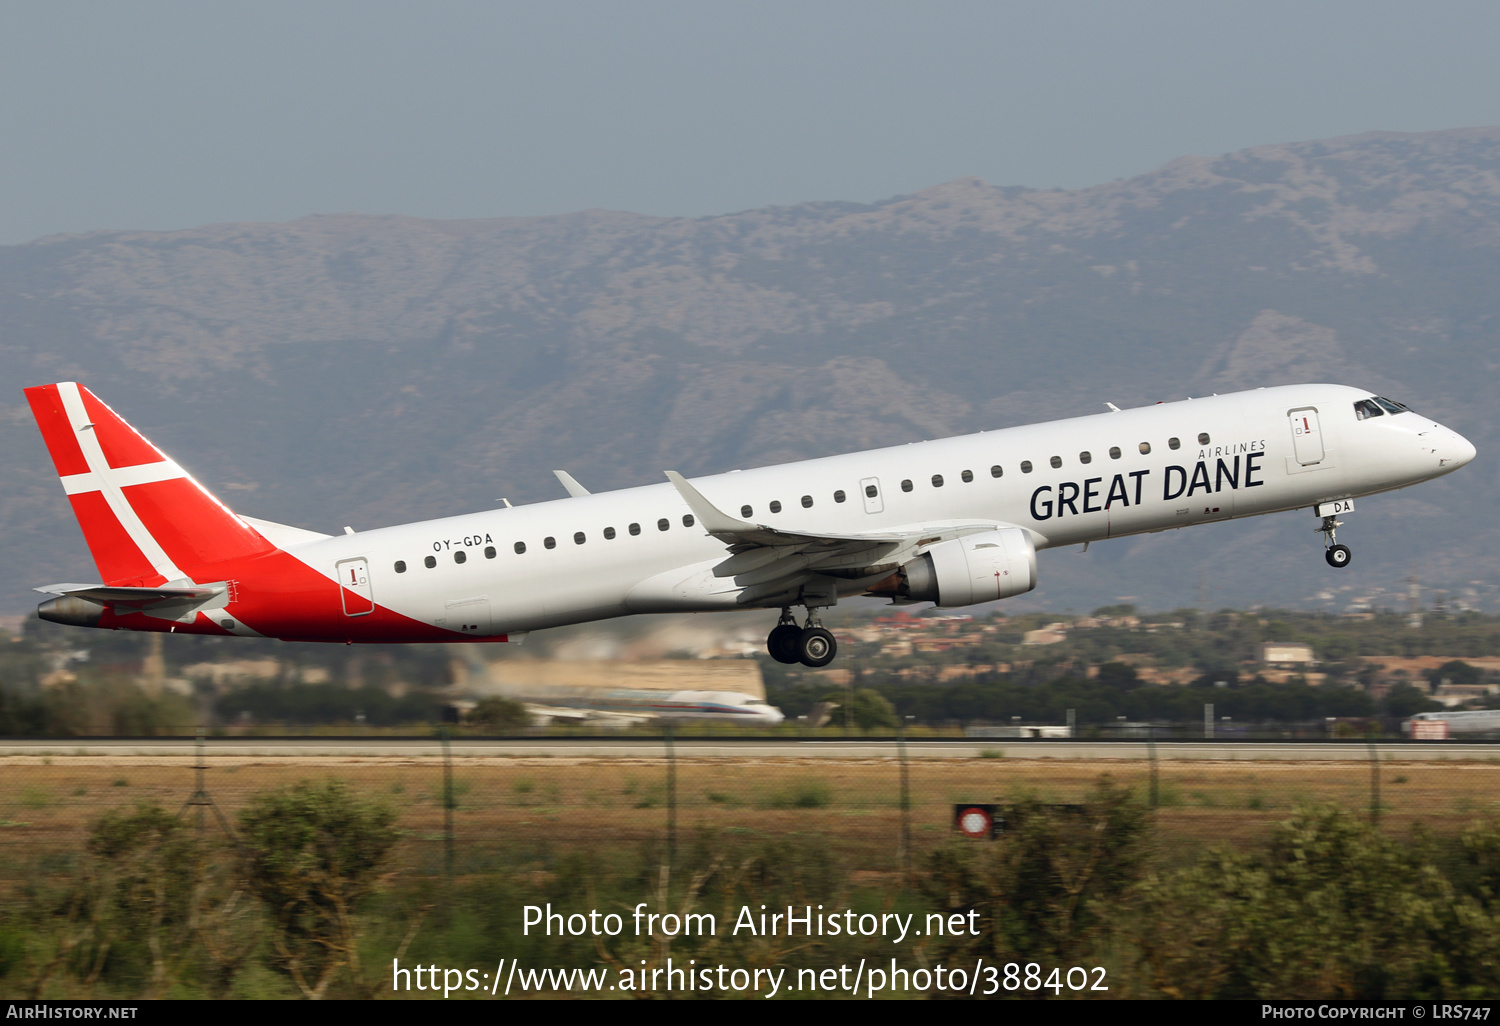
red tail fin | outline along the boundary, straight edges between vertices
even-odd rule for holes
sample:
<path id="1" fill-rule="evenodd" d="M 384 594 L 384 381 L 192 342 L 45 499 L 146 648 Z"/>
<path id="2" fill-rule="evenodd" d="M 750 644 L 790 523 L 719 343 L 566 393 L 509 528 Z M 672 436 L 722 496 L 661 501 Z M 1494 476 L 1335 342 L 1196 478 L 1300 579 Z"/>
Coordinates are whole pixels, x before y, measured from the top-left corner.
<path id="1" fill-rule="evenodd" d="M 26 388 L 25 393 L 104 583 L 132 581 L 148 585 L 187 577 L 193 567 L 273 551 L 274 547 L 89 391 L 74 382 Z"/>

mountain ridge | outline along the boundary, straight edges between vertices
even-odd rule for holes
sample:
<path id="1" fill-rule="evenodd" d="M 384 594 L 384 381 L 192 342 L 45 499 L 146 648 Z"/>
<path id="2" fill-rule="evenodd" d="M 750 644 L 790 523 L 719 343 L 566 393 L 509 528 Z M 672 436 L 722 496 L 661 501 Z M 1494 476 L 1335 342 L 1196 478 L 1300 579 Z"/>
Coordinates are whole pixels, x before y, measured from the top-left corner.
<path id="1" fill-rule="evenodd" d="M 1486 385 L 1499 369 L 1500 127 L 1411 134 L 1378 132 L 1175 160 L 1143 175 L 1073 191 L 998 187 L 967 177 L 870 204 L 822 201 L 691 219 L 594 210 L 546 217 L 434 221 L 400 215 L 317 214 L 283 223 L 231 223 L 167 232 L 89 232 L 0 248 L 0 347 L 11 388 L 0 393 L 5 477 L 0 486 L 1 549 L 10 568 L 0 601 L 21 610 L 29 584 L 93 571 L 17 390 L 46 380 L 81 379 L 244 514 L 320 528 L 360 520 L 365 527 L 460 512 L 499 501 L 560 497 L 548 470 L 564 465 L 594 490 L 659 480 L 662 468 L 703 473 L 1079 414 L 1184 395 L 1324 378 L 1392 393 L 1473 438 L 1482 458 L 1450 480 L 1370 502 L 1376 514 L 1350 523 L 1357 561 L 1336 586 L 1383 587 L 1365 566 L 1402 578 L 1412 567 L 1456 590 L 1500 580 L 1499 530 L 1462 512 L 1500 498 L 1487 450 L 1500 436 Z M 1183 535 L 1111 542 L 1106 558 L 1044 558 L 1037 600 L 1103 604 L 1125 591 L 1162 606 L 1189 602 L 1202 567 L 1223 575 L 1226 599 L 1283 602 L 1282 580 L 1309 602 L 1330 583 L 1305 525 L 1290 515 Z M 1275 570 L 1217 568 L 1215 551 L 1263 545 Z M 1399 550 L 1400 567 L 1364 556 Z"/>

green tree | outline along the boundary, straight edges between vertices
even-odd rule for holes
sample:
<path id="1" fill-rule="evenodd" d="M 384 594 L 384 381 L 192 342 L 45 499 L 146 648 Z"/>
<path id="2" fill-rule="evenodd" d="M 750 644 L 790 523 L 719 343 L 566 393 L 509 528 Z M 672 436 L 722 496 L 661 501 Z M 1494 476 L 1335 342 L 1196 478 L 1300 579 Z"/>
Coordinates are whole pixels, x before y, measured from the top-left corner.
<path id="1" fill-rule="evenodd" d="M 847 722 L 861 730 L 889 729 L 894 730 L 899 726 L 900 720 L 891 701 L 874 689 L 855 689 L 851 698 L 844 692 L 829 693 L 823 700 L 837 704 L 849 703 L 848 718 L 846 722 L 844 709 L 835 709 L 828 726 L 841 727 Z"/>
<path id="2" fill-rule="evenodd" d="M 1424 676 L 1432 688 L 1437 688 L 1445 679 L 1453 685 L 1475 685 L 1480 683 L 1483 677 L 1482 670 L 1460 660 L 1451 660 L 1435 668 L 1424 672 Z"/>
<path id="3" fill-rule="evenodd" d="M 1395 717 L 1406 718 L 1420 712 L 1437 710 L 1443 708 L 1441 704 L 1433 700 L 1419 689 L 1409 684 L 1403 683 L 1390 688 L 1385 697 L 1384 704 L 1387 715 Z"/>
<path id="4" fill-rule="evenodd" d="M 1500 923 L 1477 899 L 1458 894 L 1437 866 L 1433 844 L 1421 832 L 1404 841 L 1388 838 L 1333 807 L 1304 807 L 1278 829 L 1268 850 L 1256 854 L 1217 849 L 1193 868 L 1146 884 L 1135 938 L 1150 988 L 1160 994 L 1181 998 L 1256 998 L 1368 1000 L 1492 995 L 1500 978 Z M 1492 849 L 1476 833 L 1473 851 L 1486 854 Z"/>
<path id="5" fill-rule="evenodd" d="M 524 705 L 512 699 L 496 696 L 490 696 L 480 700 L 464 718 L 465 723 L 490 730 L 508 731 L 521 729 L 527 726 L 530 720 Z"/>
<path id="6" fill-rule="evenodd" d="M 239 816 L 243 853 L 243 874 L 249 888 L 265 905 L 274 922 L 275 963 L 310 1000 L 324 997 L 339 968 L 347 966 L 357 986 L 362 985 L 357 945 L 357 911 L 361 900 L 372 891 L 378 870 L 397 839 L 394 810 L 382 803 L 357 797 L 341 781 L 318 785 L 308 781 L 255 796 Z"/>
<path id="7" fill-rule="evenodd" d="M 1098 668 L 1096 679 L 1097 683 L 1102 686 L 1120 690 L 1129 690 L 1139 686 L 1139 675 L 1135 668 L 1125 663 L 1112 661 L 1101 664 Z"/>

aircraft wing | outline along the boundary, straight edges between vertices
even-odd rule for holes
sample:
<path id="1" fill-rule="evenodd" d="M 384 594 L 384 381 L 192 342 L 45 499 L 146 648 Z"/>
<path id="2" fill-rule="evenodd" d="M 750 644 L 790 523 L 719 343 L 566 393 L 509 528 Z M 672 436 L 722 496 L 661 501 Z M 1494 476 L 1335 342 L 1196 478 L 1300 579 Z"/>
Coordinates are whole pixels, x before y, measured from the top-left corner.
<path id="1" fill-rule="evenodd" d="M 851 534 L 830 534 L 788 531 L 735 518 L 718 509 L 679 473 L 667 470 L 666 475 L 707 533 L 725 544 L 731 556 L 713 568 L 714 577 L 732 577 L 743 589 L 741 603 L 760 601 L 798 586 L 814 574 L 856 580 L 892 573 L 924 547 L 947 539 L 1009 525 L 993 521 L 947 521 L 882 532 Z"/>

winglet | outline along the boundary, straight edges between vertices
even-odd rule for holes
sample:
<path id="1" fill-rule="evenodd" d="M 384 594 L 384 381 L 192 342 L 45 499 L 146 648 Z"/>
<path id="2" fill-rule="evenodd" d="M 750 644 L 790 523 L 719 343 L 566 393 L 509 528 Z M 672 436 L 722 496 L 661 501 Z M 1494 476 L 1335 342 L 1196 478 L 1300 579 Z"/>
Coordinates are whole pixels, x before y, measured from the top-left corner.
<path id="1" fill-rule="evenodd" d="M 757 525 L 729 516 L 718 509 L 676 471 L 665 471 L 666 476 L 690 507 L 700 523 L 711 536 L 736 536 L 759 530 Z"/>
<path id="2" fill-rule="evenodd" d="M 553 470 L 554 474 L 571 497 L 580 497 L 592 494 L 574 479 L 570 474 L 562 470 Z"/>

